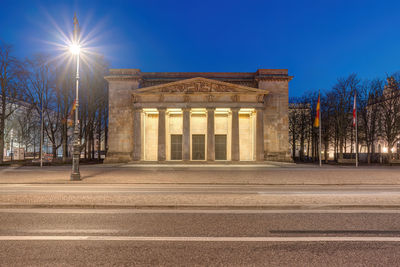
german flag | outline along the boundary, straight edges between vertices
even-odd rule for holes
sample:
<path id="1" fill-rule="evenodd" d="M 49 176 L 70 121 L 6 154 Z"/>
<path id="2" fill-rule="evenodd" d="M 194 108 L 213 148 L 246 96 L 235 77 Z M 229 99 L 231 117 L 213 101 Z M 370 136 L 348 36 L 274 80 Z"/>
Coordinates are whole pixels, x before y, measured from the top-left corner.
<path id="1" fill-rule="evenodd" d="M 61 120 L 63 124 L 67 124 L 68 126 L 72 126 L 74 122 L 72 118 L 75 110 L 76 110 L 76 100 L 74 100 L 71 110 L 67 116 L 68 117 L 64 118 Z"/>
<path id="2" fill-rule="evenodd" d="M 76 109 L 76 98 L 73 103 L 73 105 L 70 113 L 72 114 Z"/>
<path id="3" fill-rule="evenodd" d="M 318 99 L 316 110 L 316 115 L 314 123 L 314 127 L 318 128 L 320 125 L 320 96 L 319 94 Z"/>

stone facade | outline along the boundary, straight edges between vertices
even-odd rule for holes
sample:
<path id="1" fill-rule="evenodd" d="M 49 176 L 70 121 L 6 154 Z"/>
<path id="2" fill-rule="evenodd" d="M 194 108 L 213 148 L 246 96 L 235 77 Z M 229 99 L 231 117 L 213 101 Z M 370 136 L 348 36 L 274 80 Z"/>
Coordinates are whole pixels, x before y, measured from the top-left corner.
<path id="1" fill-rule="evenodd" d="M 262 162 L 266 160 L 290 161 L 288 129 L 288 83 L 292 79 L 287 70 L 277 69 L 261 69 L 253 73 L 224 73 L 142 72 L 137 69 L 110 69 L 110 75 L 105 77 L 109 84 L 109 133 L 108 150 L 105 162 L 112 163 L 116 162 L 147 161 L 168 162 L 176 159 L 186 162 L 197 160 L 209 163 L 220 160 L 229 162 L 248 161 Z"/>

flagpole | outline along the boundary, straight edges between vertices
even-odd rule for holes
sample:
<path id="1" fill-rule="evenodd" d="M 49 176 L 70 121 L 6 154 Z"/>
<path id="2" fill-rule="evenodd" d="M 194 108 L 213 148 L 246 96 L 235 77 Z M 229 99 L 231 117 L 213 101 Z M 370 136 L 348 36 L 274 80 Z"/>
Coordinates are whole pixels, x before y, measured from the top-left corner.
<path id="1" fill-rule="evenodd" d="M 42 88 L 41 93 L 41 112 L 41 130 L 40 137 L 40 166 L 42 169 L 43 165 L 43 149 L 44 133 L 44 129 L 43 112 L 43 92 L 44 88 Z"/>
<path id="2" fill-rule="evenodd" d="M 319 166 L 322 167 L 322 161 L 321 154 L 322 150 L 321 152 L 322 147 L 321 142 L 322 144 L 321 139 L 321 104 L 320 102 L 319 113 Z M 319 94 L 319 102 L 320 100 L 320 92 Z M 325 156 L 326 158 L 326 155 Z"/>
<path id="3" fill-rule="evenodd" d="M 355 147 L 356 151 L 356 167 L 358 167 L 358 122 L 357 109 L 356 104 L 355 105 L 355 135 L 356 149 Z M 355 103 L 356 103 L 356 92 L 355 94 Z"/>

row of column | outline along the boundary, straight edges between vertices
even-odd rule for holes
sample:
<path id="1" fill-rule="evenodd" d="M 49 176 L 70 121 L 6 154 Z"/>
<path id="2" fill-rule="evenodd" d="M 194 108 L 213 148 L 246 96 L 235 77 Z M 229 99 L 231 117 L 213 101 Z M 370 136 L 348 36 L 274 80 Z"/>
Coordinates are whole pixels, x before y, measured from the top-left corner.
<path id="1" fill-rule="evenodd" d="M 214 120 L 215 108 L 207 108 L 207 161 L 215 161 L 215 124 Z M 231 149 L 231 161 L 240 161 L 239 138 L 239 108 L 231 108 L 232 116 Z M 158 161 L 166 161 L 166 133 L 165 124 L 166 108 L 158 108 L 159 115 L 158 124 Z M 256 108 L 256 161 L 264 161 L 264 147 L 263 114 L 263 108 Z M 184 161 L 190 161 L 190 108 L 183 108 L 183 121 L 182 144 L 183 148 L 182 155 Z M 141 159 L 141 108 L 134 108 L 134 126 L 133 133 L 134 137 L 133 158 L 134 161 L 140 161 Z"/>

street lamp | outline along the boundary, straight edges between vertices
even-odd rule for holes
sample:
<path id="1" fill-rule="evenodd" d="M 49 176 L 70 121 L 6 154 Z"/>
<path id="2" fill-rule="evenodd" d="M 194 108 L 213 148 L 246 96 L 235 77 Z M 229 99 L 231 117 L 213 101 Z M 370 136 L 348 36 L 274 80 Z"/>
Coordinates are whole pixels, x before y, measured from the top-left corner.
<path id="1" fill-rule="evenodd" d="M 79 128 L 78 118 L 79 98 L 79 70 L 80 48 L 78 36 L 78 29 L 79 25 L 75 13 L 74 18 L 74 40 L 73 44 L 69 48 L 70 52 L 74 55 L 76 55 L 76 87 L 75 110 L 75 120 L 74 131 L 73 150 L 72 169 L 71 178 L 70 176 L 71 181 L 79 181 L 81 180 L 79 168 L 80 151 Z"/>
<path id="2" fill-rule="evenodd" d="M 79 57 L 80 50 L 80 46 L 77 44 L 72 44 L 69 49 L 70 49 L 70 52 L 74 55 L 78 55 Z"/>

